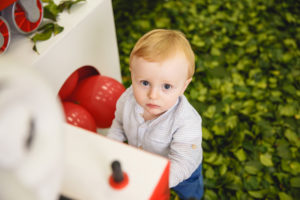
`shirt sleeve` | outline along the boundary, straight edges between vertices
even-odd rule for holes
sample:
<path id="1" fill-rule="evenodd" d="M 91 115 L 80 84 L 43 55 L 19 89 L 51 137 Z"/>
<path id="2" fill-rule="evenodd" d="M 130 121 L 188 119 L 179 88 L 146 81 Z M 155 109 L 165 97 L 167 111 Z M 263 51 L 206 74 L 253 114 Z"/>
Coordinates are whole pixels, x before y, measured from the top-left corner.
<path id="1" fill-rule="evenodd" d="M 201 117 L 200 120 L 191 120 L 189 119 L 185 120 L 183 125 L 177 129 L 173 136 L 173 139 L 170 146 L 170 151 L 168 156 L 171 162 L 170 170 L 169 185 L 171 187 L 173 187 L 191 176 L 191 174 L 195 171 L 202 161 L 202 136 L 201 121 Z"/>
<path id="2" fill-rule="evenodd" d="M 126 141 L 127 139 L 124 132 L 123 125 L 123 117 L 124 109 L 128 93 L 128 90 L 121 95 L 117 102 L 116 106 L 115 117 L 110 128 L 108 132 L 107 137 L 121 142 Z"/>

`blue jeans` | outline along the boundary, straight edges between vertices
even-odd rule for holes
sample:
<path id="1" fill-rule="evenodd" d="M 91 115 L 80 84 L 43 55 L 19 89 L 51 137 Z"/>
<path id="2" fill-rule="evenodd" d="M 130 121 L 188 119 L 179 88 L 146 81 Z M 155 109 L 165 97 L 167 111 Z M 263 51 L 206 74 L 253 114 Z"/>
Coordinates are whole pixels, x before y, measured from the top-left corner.
<path id="1" fill-rule="evenodd" d="M 181 199 L 186 200 L 190 199 L 188 198 L 193 198 L 199 200 L 202 198 L 204 190 L 203 180 L 202 169 L 202 164 L 199 165 L 199 166 L 193 173 L 189 178 L 180 183 L 176 186 L 172 188 L 178 195 Z"/>

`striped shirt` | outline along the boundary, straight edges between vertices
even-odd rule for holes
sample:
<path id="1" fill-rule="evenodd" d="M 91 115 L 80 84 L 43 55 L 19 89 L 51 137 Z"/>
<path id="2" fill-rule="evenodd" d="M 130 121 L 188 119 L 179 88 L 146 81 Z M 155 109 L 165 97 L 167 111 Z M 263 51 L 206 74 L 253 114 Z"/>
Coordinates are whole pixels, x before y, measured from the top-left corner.
<path id="1" fill-rule="evenodd" d="M 169 187 L 173 187 L 190 177 L 202 161 L 202 148 L 201 144 L 202 140 L 201 118 L 197 111 L 191 106 L 185 96 L 180 96 L 175 105 L 166 112 L 152 120 L 145 121 L 142 116 L 144 111 L 142 107 L 137 103 L 134 97 L 132 87 L 130 87 L 122 94 L 117 103 L 115 118 L 109 131 L 107 137 L 120 141 L 128 141 L 128 144 L 165 157 L 169 159 L 171 163 L 169 182 Z"/>

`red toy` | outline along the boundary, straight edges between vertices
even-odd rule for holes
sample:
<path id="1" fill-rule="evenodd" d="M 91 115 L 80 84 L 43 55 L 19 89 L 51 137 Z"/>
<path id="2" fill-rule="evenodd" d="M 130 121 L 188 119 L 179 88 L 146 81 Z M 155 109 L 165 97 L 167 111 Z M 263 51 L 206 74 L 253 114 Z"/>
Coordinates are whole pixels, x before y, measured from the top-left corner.
<path id="1" fill-rule="evenodd" d="M 125 90 L 124 86 L 116 80 L 106 76 L 96 75 L 85 79 L 80 82 L 72 95 L 72 100 L 77 102 L 85 108 L 92 114 L 95 119 L 98 128 L 109 128 L 111 125 L 114 117 L 114 113 L 116 109 L 116 103 L 118 99 Z"/>
<path id="2" fill-rule="evenodd" d="M 38 28 L 42 21 L 43 15 L 43 8 L 41 0 L 0 0 L 0 10 L 1 14 L 0 19 L 0 54 L 4 53 L 7 49 L 9 45 L 12 32 L 16 32 L 24 34 L 30 33 L 34 31 Z"/>
<path id="3" fill-rule="evenodd" d="M 96 124 L 94 119 L 92 116 L 86 109 L 79 105 L 71 102 L 63 102 L 63 106 L 65 114 L 66 121 L 70 124 L 95 132 L 96 132 Z"/>
<path id="4" fill-rule="evenodd" d="M 79 79 L 79 75 L 78 71 L 74 71 L 67 79 L 64 83 L 62 87 L 60 89 L 58 94 L 60 98 L 62 101 L 65 100 L 71 95 L 75 88 L 77 84 Z"/>

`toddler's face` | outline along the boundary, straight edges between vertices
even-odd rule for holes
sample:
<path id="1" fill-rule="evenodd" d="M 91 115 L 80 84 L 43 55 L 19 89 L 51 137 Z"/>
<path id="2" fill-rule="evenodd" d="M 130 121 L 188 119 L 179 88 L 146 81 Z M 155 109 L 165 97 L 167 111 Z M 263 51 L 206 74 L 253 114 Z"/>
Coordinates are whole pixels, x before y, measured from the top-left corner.
<path id="1" fill-rule="evenodd" d="M 150 120 L 155 118 L 162 114 L 172 107 L 176 103 L 179 96 L 183 94 L 188 84 L 190 83 L 191 79 L 187 79 L 188 75 L 188 62 L 183 53 L 178 53 L 173 56 L 161 62 L 150 62 L 140 57 L 134 57 L 131 63 L 131 71 L 132 85 L 135 98 L 138 104 L 144 108 L 144 114 L 143 116 L 145 120 Z"/>

